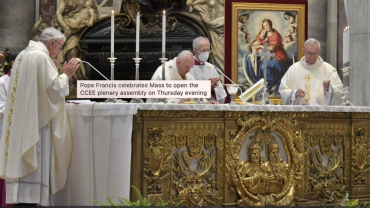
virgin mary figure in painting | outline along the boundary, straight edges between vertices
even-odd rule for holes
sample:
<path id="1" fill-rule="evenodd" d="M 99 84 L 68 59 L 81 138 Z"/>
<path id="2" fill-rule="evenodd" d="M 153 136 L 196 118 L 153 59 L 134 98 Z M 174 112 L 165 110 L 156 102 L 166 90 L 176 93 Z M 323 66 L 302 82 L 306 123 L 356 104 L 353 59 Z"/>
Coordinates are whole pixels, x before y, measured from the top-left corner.
<path id="1" fill-rule="evenodd" d="M 288 69 L 290 61 L 289 58 L 284 49 L 281 36 L 278 31 L 273 28 L 273 22 L 269 19 L 264 19 L 262 22 L 262 27 L 267 33 L 267 47 L 270 51 L 275 53 L 275 56 L 266 62 L 266 70 L 268 85 L 268 89 L 271 90 L 275 85 L 274 92 L 278 91 L 281 79 L 285 73 Z M 254 59 L 253 57 L 257 49 L 262 46 L 252 46 L 252 53 L 245 61 L 245 69 L 250 80 L 254 83 L 258 82 L 263 77 L 264 71 L 264 64 L 263 60 L 259 58 L 255 59 L 256 63 L 253 63 Z M 258 34 L 255 40 L 259 39 Z"/>

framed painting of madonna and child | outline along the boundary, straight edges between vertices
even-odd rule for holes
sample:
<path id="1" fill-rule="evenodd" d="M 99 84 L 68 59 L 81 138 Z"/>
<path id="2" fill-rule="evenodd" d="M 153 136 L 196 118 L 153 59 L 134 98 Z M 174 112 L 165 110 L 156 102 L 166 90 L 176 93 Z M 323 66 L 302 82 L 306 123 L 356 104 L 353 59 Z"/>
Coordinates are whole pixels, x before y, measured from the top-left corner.
<path id="1" fill-rule="evenodd" d="M 268 89 L 271 94 L 278 91 L 281 79 L 290 66 L 301 59 L 303 55 L 303 45 L 305 40 L 306 28 L 305 19 L 306 15 L 305 4 L 252 3 L 248 2 L 232 2 L 231 21 L 231 71 L 232 79 L 241 85 L 250 86 L 259 81 L 264 75 L 264 62 L 262 57 L 256 55 L 264 46 L 266 42 L 268 50 L 276 55 L 268 59 L 266 63 L 266 70 L 268 85 Z"/>

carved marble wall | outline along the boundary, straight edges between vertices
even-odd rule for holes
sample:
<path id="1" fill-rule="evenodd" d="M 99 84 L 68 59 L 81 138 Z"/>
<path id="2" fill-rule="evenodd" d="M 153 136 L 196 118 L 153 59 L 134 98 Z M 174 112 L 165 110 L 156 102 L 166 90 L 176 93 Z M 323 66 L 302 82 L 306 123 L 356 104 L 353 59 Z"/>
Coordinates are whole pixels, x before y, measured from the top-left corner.
<path id="1" fill-rule="evenodd" d="M 1 40 L 0 45 L 0 49 L 7 47 L 9 47 L 12 53 L 18 53 L 26 47 L 31 36 L 32 27 L 35 23 L 35 1 L 31 0 L 0 0 L 0 13 L 2 14 L 2 18 L 0 30 L 0 36 Z M 214 41 L 213 50 L 216 52 L 215 61 L 219 67 L 223 69 L 223 29 L 215 26 L 223 24 L 223 0 L 215 1 L 217 4 L 198 4 L 191 0 L 187 0 L 186 2 L 189 6 L 184 5 L 183 9 L 184 11 L 192 14 L 209 26 L 210 31 L 212 31 Z M 315 37 L 321 41 L 324 53 L 322 55 L 325 60 L 326 58 L 326 49 L 327 45 L 326 36 L 328 27 L 327 22 L 327 0 L 308 0 L 308 31 L 309 37 Z M 207 12 L 199 12 L 201 11 L 209 11 Z"/>

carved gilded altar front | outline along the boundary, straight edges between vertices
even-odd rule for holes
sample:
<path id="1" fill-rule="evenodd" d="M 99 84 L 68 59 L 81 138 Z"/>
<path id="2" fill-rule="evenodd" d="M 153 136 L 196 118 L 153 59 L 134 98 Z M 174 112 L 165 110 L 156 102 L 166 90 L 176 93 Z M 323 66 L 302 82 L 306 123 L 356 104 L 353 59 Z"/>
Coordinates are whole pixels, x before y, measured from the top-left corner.
<path id="1" fill-rule="evenodd" d="M 186 205 L 195 206 L 229 205 L 260 206 L 323 205 L 339 204 L 347 191 L 351 197 L 359 198 L 363 201 L 369 200 L 369 180 L 370 158 L 368 129 L 370 124 L 370 114 L 366 113 L 270 112 L 233 112 L 211 111 L 143 111 L 139 110 L 134 119 L 133 141 L 132 176 L 131 183 L 141 189 L 144 195 L 154 201 L 163 200 L 179 201 L 184 200 Z M 134 194 L 130 194 L 132 199 L 136 199 Z"/>

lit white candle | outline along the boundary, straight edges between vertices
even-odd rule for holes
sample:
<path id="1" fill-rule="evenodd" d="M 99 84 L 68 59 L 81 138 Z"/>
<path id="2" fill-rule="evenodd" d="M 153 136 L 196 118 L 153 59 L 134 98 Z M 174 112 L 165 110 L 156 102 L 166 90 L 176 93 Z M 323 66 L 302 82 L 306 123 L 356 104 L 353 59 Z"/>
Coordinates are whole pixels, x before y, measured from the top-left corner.
<path id="1" fill-rule="evenodd" d="M 343 65 L 345 64 L 346 56 L 345 58 L 346 54 L 346 27 L 343 32 Z"/>
<path id="2" fill-rule="evenodd" d="M 166 18 L 165 11 L 163 11 L 163 17 L 162 21 L 163 19 L 162 24 L 163 25 L 162 28 L 163 26 L 162 31 L 162 55 L 163 57 L 161 58 L 165 58 L 165 54 L 166 40 Z"/>
<path id="3" fill-rule="evenodd" d="M 350 56 L 349 58 L 350 54 L 350 28 L 348 25 L 347 38 L 347 62 L 351 61 L 349 60 Z"/>
<path id="4" fill-rule="evenodd" d="M 349 59 L 348 55 L 350 55 L 348 53 L 349 49 L 349 45 L 348 41 L 349 35 L 348 27 L 347 26 L 346 35 L 346 62 L 348 62 L 348 57 Z"/>
<path id="5" fill-rule="evenodd" d="M 350 38 L 350 31 L 349 26 L 347 26 L 347 29 L 346 34 L 347 32 L 346 38 L 347 47 L 346 45 L 347 52 L 346 50 L 347 57 L 346 55 L 346 61 L 349 62 L 349 56 L 350 44 L 349 46 Z"/>
<path id="6" fill-rule="evenodd" d="M 140 28 L 140 17 L 139 13 L 137 13 L 136 22 L 136 58 L 139 58 L 139 44 Z"/>
<path id="7" fill-rule="evenodd" d="M 349 27 L 347 26 L 344 31 L 343 39 L 344 45 L 344 52 L 343 50 L 344 61 L 343 59 L 344 64 L 348 63 L 349 61 Z"/>
<path id="8" fill-rule="evenodd" d="M 113 59 L 114 55 L 114 12 L 112 9 L 111 22 L 111 56 Z"/>
<path id="9" fill-rule="evenodd" d="M 349 59 L 348 55 L 349 57 L 348 51 L 349 53 L 349 45 L 348 41 L 349 37 L 348 25 L 345 29 L 344 35 L 343 40 L 344 38 L 344 53 L 343 51 L 344 57 L 344 61 L 343 61 L 345 65 L 348 61 Z"/>

